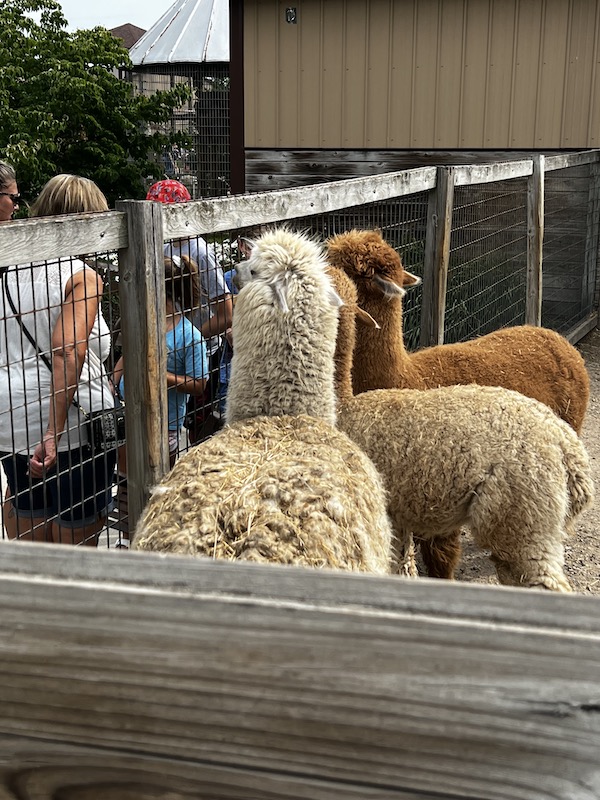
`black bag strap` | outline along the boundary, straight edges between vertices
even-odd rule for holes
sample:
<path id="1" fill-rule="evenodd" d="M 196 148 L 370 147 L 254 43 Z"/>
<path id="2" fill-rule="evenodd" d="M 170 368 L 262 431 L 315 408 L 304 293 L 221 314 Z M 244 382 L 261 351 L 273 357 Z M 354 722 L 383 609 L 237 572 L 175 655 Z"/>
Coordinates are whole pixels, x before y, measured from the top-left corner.
<path id="1" fill-rule="evenodd" d="M 46 354 L 41 351 L 36 341 L 23 322 L 20 314 L 15 305 L 8 286 L 7 272 L 4 272 L 3 279 L 5 294 L 14 316 L 20 326 L 22 331 L 34 348 L 41 359 L 52 374 L 52 366 Z M 83 415 L 87 418 L 89 417 L 88 413 L 82 408 L 74 397 L 71 400 L 73 406 L 80 410 Z"/>

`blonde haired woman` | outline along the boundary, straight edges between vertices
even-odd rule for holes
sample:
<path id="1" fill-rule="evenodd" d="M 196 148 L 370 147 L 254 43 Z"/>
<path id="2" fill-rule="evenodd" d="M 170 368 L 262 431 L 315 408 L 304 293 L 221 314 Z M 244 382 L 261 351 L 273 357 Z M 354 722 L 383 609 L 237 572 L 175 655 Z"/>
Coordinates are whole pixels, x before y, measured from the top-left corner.
<path id="1" fill-rule="evenodd" d="M 11 492 L 3 507 L 3 520 L 9 538 L 94 545 L 112 504 L 112 485 L 117 452 L 96 453 L 91 450 L 85 430 L 83 413 L 114 407 L 114 397 L 103 363 L 108 356 L 110 333 L 99 308 L 104 284 L 96 271 L 79 258 L 23 265 L 6 271 L 0 284 L 0 456 Z M 106 198 L 91 180 L 73 175 L 58 175 L 47 182 L 31 209 L 31 216 L 108 211 Z"/>

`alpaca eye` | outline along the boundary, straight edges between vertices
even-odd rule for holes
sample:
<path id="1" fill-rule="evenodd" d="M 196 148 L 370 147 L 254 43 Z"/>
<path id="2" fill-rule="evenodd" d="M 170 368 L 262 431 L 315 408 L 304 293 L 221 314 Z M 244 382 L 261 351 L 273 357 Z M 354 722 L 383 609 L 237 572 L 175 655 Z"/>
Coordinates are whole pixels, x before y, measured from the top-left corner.
<path id="1" fill-rule="evenodd" d="M 256 274 L 255 270 L 251 269 L 250 272 L 251 276 L 254 276 Z"/>

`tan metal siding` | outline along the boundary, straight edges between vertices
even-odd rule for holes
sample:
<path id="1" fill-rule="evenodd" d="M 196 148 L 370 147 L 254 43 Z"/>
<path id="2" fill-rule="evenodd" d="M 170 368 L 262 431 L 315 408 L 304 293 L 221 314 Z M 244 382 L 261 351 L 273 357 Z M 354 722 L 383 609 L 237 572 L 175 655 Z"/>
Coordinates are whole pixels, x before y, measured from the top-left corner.
<path id="1" fill-rule="evenodd" d="M 245 5 L 245 67 L 246 143 L 247 147 L 316 148 L 548 148 L 597 146 L 600 138 L 600 81 L 598 75 L 600 23 L 600 4 L 594 0 L 285 0 L 246 0 Z M 285 23 L 285 10 L 291 6 L 297 8 L 297 24 Z"/>
<path id="2" fill-rule="evenodd" d="M 414 31 L 417 0 L 392 4 L 392 17 L 391 56 L 390 60 L 391 70 L 389 121 L 386 133 L 386 146 L 394 148 L 406 147 L 411 138 L 412 122 L 412 104 L 413 90 L 412 77 L 413 69 Z"/>
<path id="3" fill-rule="evenodd" d="M 344 78 L 346 61 L 344 48 L 345 34 L 344 24 L 346 9 L 346 0 L 329 0 L 325 3 L 321 3 L 323 26 L 321 33 L 323 57 L 323 67 L 321 83 L 313 87 L 313 92 L 318 98 L 322 122 L 319 141 L 316 147 L 343 147 L 344 98 L 341 89 Z"/>
<path id="4" fill-rule="evenodd" d="M 379 4 L 371 2 L 369 6 L 368 31 L 368 66 L 365 84 L 365 142 L 367 147 L 375 147 L 382 134 L 388 137 L 389 117 L 391 101 L 390 92 L 392 70 L 391 65 L 391 56 L 393 51 L 392 32 L 392 19 L 393 7 L 387 3 Z"/>
<path id="5" fill-rule="evenodd" d="M 347 8 L 344 20 L 345 35 L 344 50 L 344 56 L 345 66 L 341 90 L 344 98 L 342 135 L 342 146 L 351 148 L 364 146 L 365 138 L 364 134 L 365 126 L 365 94 L 368 47 L 368 17 L 367 12 L 368 0 L 355 0 L 351 4 L 347 3 Z"/>
<path id="6" fill-rule="evenodd" d="M 592 83 L 592 72 L 589 68 L 590 56 L 594 51 L 594 40 L 596 28 L 597 3 L 586 0 L 572 0 L 570 35 L 568 43 L 568 61 L 566 73 L 566 89 L 563 116 L 563 147 L 577 147 L 582 134 L 587 134 L 590 110 L 590 91 Z"/>
<path id="7" fill-rule="evenodd" d="M 466 9 L 468 4 L 465 0 L 457 0 L 441 4 L 441 36 L 439 54 L 436 106 L 435 137 L 433 147 L 442 147 L 450 140 L 457 142 L 460 137 L 460 113 L 463 91 L 463 54 L 464 50 Z"/>
<path id="8" fill-rule="evenodd" d="M 543 27 L 542 32 L 543 39 L 540 57 L 538 102 L 536 113 L 536 125 L 534 147 L 558 148 L 561 143 L 562 112 L 564 96 L 566 55 L 566 38 L 565 33 L 568 29 L 569 19 L 569 3 L 564 0 L 546 0 L 542 23 Z"/>

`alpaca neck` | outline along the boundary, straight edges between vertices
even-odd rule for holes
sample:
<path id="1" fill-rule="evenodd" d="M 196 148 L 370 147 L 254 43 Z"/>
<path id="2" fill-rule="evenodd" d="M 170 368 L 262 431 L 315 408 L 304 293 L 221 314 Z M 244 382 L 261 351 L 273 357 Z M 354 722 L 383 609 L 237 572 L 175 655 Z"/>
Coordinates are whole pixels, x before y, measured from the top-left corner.
<path id="1" fill-rule="evenodd" d="M 354 356 L 353 385 L 355 393 L 374 389 L 395 388 L 398 384 L 398 377 L 404 374 L 410 367 L 409 357 L 403 342 L 402 315 L 402 304 L 399 298 L 388 299 L 359 294 L 358 304 L 375 319 L 380 326 L 378 329 L 359 326 Z"/>
<path id="2" fill-rule="evenodd" d="M 354 394 L 352 380 L 352 371 L 356 337 L 356 323 L 354 309 L 348 306 L 343 306 L 340 310 L 334 362 L 335 367 L 334 378 L 335 394 L 337 402 L 340 405 L 351 399 Z"/>

